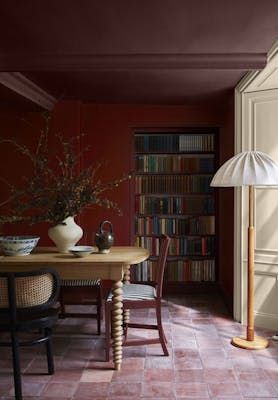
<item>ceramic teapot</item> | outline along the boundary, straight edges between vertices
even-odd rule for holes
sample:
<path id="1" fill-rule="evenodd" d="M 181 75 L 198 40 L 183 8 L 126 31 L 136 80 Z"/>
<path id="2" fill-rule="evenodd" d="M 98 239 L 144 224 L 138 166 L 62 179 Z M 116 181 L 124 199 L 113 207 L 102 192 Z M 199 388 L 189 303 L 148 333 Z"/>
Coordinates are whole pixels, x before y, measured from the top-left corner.
<path id="1" fill-rule="evenodd" d="M 111 245 L 112 246 L 113 246 L 114 240 L 112 224 L 110 221 L 105 220 L 100 223 L 98 231 L 95 236 L 95 244 L 98 248 L 99 249 L 99 253 L 109 253 Z M 109 227 L 109 231 L 106 231 L 103 229 L 104 225 L 110 226 Z"/>

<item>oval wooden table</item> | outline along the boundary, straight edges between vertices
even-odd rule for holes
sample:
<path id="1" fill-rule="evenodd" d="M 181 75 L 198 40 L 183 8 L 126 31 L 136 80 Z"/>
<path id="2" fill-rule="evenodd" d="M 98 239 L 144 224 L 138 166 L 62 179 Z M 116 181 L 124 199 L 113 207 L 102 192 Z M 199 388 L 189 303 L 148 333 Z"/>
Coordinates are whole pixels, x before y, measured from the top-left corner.
<path id="1" fill-rule="evenodd" d="M 108 254 L 93 253 L 86 257 L 82 258 L 78 258 L 70 254 L 66 254 L 58 253 L 55 247 L 38 247 L 29 256 L 0 256 L 0 271 L 24 271 L 42 268 L 51 268 L 57 270 L 61 279 L 96 279 L 94 278 L 108 279 L 113 281 L 112 294 L 113 292 L 112 326 L 113 340 L 112 344 L 113 350 L 113 358 L 115 369 L 120 371 L 122 362 L 122 345 L 123 333 L 122 329 L 123 321 L 122 288 L 122 280 L 128 277 L 130 265 L 137 264 L 145 260 L 149 257 L 149 251 L 143 248 L 134 246 L 113 246 Z"/>

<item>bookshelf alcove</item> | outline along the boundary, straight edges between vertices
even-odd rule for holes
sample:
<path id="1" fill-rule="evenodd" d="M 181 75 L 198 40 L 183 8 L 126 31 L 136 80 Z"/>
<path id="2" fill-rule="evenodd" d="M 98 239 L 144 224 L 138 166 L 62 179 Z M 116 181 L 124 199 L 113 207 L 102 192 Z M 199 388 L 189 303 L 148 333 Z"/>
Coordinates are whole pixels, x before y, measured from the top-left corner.
<path id="1" fill-rule="evenodd" d="M 151 282 L 156 274 L 157 258 L 159 250 L 159 234 L 167 234 L 171 237 L 171 241 L 164 280 L 164 289 L 167 293 L 182 291 L 205 291 L 215 288 L 218 276 L 217 265 L 217 201 L 214 189 L 210 187 L 210 183 L 218 164 L 218 129 L 212 127 L 200 128 L 148 129 L 135 130 L 134 135 L 135 177 L 134 200 L 134 225 L 135 243 L 151 250 L 151 256 L 149 260 L 133 268 L 132 279 L 138 282 Z"/>

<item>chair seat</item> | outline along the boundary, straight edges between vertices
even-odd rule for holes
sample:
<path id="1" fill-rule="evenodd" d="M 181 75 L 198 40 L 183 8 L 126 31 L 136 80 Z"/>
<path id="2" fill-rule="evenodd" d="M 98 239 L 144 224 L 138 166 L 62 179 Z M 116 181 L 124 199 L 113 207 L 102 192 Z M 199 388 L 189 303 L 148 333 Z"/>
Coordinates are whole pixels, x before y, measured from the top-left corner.
<path id="1" fill-rule="evenodd" d="M 76 279 L 74 280 L 61 280 L 60 283 L 61 286 L 100 286 L 101 280 L 99 279 Z"/>
<path id="2" fill-rule="evenodd" d="M 137 301 L 144 300 L 154 300 L 156 297 L 156 290 L 153 286 L 149 285 L 139 284 L 123 284 L 123 294 L 122 296 L 123 300 L 139 300 Z M 108 295 L 107 301 L 111 301 L 112 299 L 112 294 L 110 291 L 109 297 Z"/>

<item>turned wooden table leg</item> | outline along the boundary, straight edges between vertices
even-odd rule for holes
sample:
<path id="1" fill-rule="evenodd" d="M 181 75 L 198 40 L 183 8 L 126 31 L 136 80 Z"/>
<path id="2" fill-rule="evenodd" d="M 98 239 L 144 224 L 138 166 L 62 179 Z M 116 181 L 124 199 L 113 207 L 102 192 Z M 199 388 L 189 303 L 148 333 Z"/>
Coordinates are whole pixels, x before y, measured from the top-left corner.
<path id="1" fill-rule="evenodd" d="M 129 268 L 125 271 L 123 280 L 125 285 L 130 283 L 130 266 L 127 267 Z M 123 316 L 123 320 L 125 324 L 128 324 L 130 319 L 130 311 L 126 309 L 125 308 Z"/>
<path id="2" fill-rule="evenodd" d="M 122 281 L 115 281 L 112 288 L 113 297 L 112 298 L 113 303 L 112 310 L 112 337 L 113 357 L 114 365 L 116 370 L 120 370 L 122 361 L 122 352 L 123 330 L 123 314 L 122 291 Z"/>

